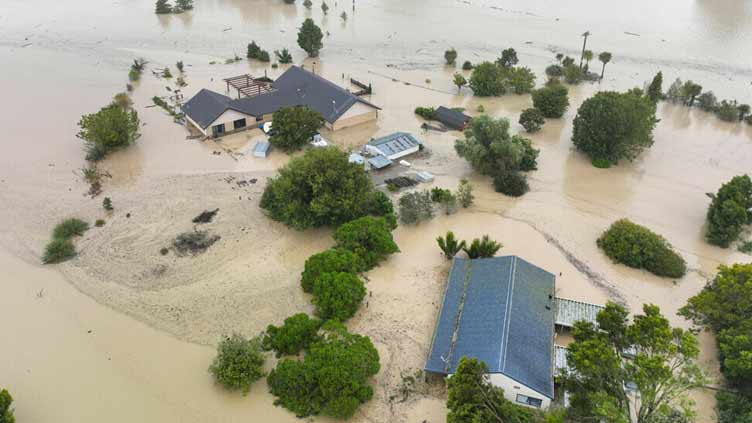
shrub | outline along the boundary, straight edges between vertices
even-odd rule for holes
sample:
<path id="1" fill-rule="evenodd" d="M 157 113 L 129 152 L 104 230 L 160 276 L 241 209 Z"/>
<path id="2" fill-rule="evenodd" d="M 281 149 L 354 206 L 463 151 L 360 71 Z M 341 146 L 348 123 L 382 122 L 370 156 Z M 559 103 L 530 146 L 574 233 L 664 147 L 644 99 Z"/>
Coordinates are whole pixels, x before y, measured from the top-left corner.
<path id="1" fill-rule="evenodd" d="M 73 258 L 76 254 L 75 248 L 71 240 L 66 238 L 55 238 L 46 245 L 44 253 L 42 257 L 42 262 L 45 264 L 56 264 Z"/>
<path id="2" fill-rule="evenodd" d="M 101 219 L 97 219 L 95 222 L 95 226 L 97 227 L 101 227 L 105 225 L 105 220 Z"/>
<path id="3" fill-rule="evenodd" d="M 205 231 L 192 231 L 179 234 L 173 242 L 173 246 L 177 254 L 182 256 L 189 254 L 196 255 L 204 252 L 216 242 L 222 238 L 218 235 L 212 235 Z"/>
<path id="4" fill-rule="evenodd" d="M 221 341 L 217 348 L 217 355 L 209 368 L 216 381 L 225 387 L 232 390 L 240 390 L 245 394 L 250 390 L 250 386 L 257 380 L 264 376 L 263 367 L 264 361 L 260 338 L 247 339 L 238 334 L 233 334 L 231 337 L 227 337 Z"/>
<path id="5" fill-rule="evenodd" d="M 504 70 L 502 74 L 503 82 L 506 91 L 510 91 L 516 94 L 523 94 L 532 92 L 535 85 L 535 75 L 528 67 L 510 67 L 508 68 L 503 68 Z"/>
<path id="6" fill-rule="evenodd" d="M 752 181 L 748 175 L 734 177 L 731 181 L 722 186 L 714 197 L 708 209 L 707 216 L 706 240 L 710 243 L 725 248 L 738 238 L 744 226 L 752 222 Z"/>
<path id="7" fill-rule="evenodd" d="M 312 138 L 324 124 L 324 119 L 319 113 L 305 106 L 295 106 L 293 107 L 283 107 L 273 113 L 274 131 L 276 132 L 269 138 L 269 142 L 275 147 L 279 148 L 289 153 L 300 149 L 309 143 Z"/>
<path id="8" fill-rule="evenodd" d="M 352 252 L 347 250 L 334 248 L 312 255 L 306 261 L 304 270 L 301 276 L 301 284 L 305 293 L 312 293 L 315 281 L 322 273 L 333 273 L 346 272 L 354 274 L 364 270 L 364 266 L 360 258 Z"/>
<path id="9" fill-rule="evenodd" d="M 597 244 L 613 261 L 635 268 L 642 268 L 658 276 L 676 278 L 681 278 L 686 272 L 686 264 L 683 258 L 677 254 L 663 237 L 654 233 L 645 227 L 636 224 L 626 219 L 614 222 L 609 229 L 598 238 Z"/>
<path id="10" fill-rule="evenodd" d="M 299 417 L 321 414 L 338 419 L 348 419 L 354 414 L 359 406 L 373 397 L 373 390 L 369 383 L 370 378 L 379 371 L 379 354 L 368 337 L 349 333 L 343 325 L 331 320 L 322 327 L 322 337 L 311 344 L 302 362 L 283 358 L 269 375 L 267 380 L 271 393 L 276 396 L 275 405 L 280 405 L 292 411 Z"/>
<path id="11" fill-rule="evenodd" d="M 258 44 L 254 41 L 253 41 L 247 45 L 247 58 L 252 59 L 258 59 L 259 56 L 262 50 Z"/>
<path id="12" fill-rule="evenodd" d="M 484 235 L 481 239 L 475 238 L 468 247 L 468 246 L 463 247 L 463 249 L 470 259 L 483 258 L 489 258 L 494 256 L 503 246 L 502 244 L 490 239 L 489 235 Z"/>
<path id="13" fill-rule="evenodd" d="M 284 64 L 288 64 L 293 62 L 293 60 L 292 56 L 287 48 L 285 48 L 280 51 L 279 50 L 275 50 L 275 57 L 276 55 L 278 62 Z"/>
<path id="14" fill-rule="evenodd" d="M 113 206 L 112 201 L 110 198 L 111 197 L 105 197 L 102 204 L 103 208 L 107 211 L 111 211 L 113 210 Z"/>
<path id="15" fill-rule="evenodd" d="M 76 136 L 84 141 L 88 160 L 96 161 L 101 159 L 107 154 L 117 149 L 126 147 L 135 142 L 140 135 L 138 131 L 140 123 L 136 110 L 126 110 L 116 105 L 109 105 L 94 114 L 84 115 L 79 122 L 80 130 Z"/>
<path id="16" fill-rule="evenodd" d="M 431 219 L 434 215 L 430 192 L 427 189 L 422 191 L 417 191 L 404 194 L 399 200 L 399 216 L 401 221 L 406 224 L 416 224 L 424 220 Z"/>
<path id="17" fill-rule="evenodd" d="M 739 112 L 738 107 L 735 101 L 731 101 L 723 100 L 718 106 L 716 110 L 716 114 L 718 118 L 724 121 L 729 122 L 734 122 L 738 120 Z"/>
<path id="18" fill-rule="evenodd" d="M 472 70 L 473 68 L 473 66 L 471 62 L 469 61 L 465 61 L 462 66 L 462 69 L 465 70 Z"/>
<path id="19" fill-rule="evenodd" d="M 532 170 L 536 168 L 538 151 L 534 148 L 529 140 L 519 136 L 510 136 L 509 131 L 509 121 L 505 119 L 494 119 L 484 115 L 473 119 L 466 130 L 464 140 L 460 139 L 455 142 L 455 149 L 460 157 L 465 158 L 474 169 L 485 175 L 494 175 L 505 172 L 521 170 Z"/>
<path id="20" fill-rule="evenodd" d="M 467 208 L 471 206 L 474 201 L 474 197 L 472 193 L 473 189 L 472 184 L 468 180 L 463 178 L 461 180 L 456 193 L 456 196 L 459 203 L 463 208 Z"/>
<path id="21" fill-rule="evenodd" d="M 172 6 L 169 4 L 168 0 L 156 0 L 155 8 L 155 12 L 158 14 L 167 14 L 172 13 Z"/>
<path id="22" fill-rule="evenodd" d="M 546 75 L 550 77 L 561 77 L 563 74 L 563 70 L 562 66 L 555 64 L 547 67 L 545 70 Z"/>
<path id="23" fill-rule="evenodd" d="M 458 252 L 462 250 L 466 247 L 466 242 L 457 240 L 453 232 L 449 230 L 444 238 L 440 236 L 436 238 L 439 247 L 446 258 L 450 260 L 455 257 Z"/>
<path id="24" fill-rule="evenodd" d="M 415 111 L 415 115 L 416 114 L 424 118 L 424 119 L 431 120 L 435 118 L 436 111 L 435 108 L 431 107 L 416 107 Z"/>
<path id="25" fill-rule="evenodd" d="M 266 334 L 263 339 L 262 344 L 265 350 L 274 350 L 278 358 L 284 355 L 296 355 L 309 346 L 317 337 L 317 333 L 321 325 L 321 320 L 310 318 L 306 313 L 299 313 L 285 319 L 282 327 L 277 327 L 273 325 L 269 325 L 266 330 Z"/>
<path id="26" fill-rule="evenodd" d="M 497 64 L 504 68 L 510 68 L 516 65 L 519 61 L 517 54 L 514 48 L 508 48 L 503 50 L 501 55 L 499 59 L 497 59 Z"/>
<path id="27" fill-rule="evenodd" d="M 537 109 L 533 108 L 529 108 L 522 111 L 518 122 L 524 127 L 527 132 L 535 132 L 541 129 L 541 127 L 545 124 L 545 120 L 543 114 Z"/>
<path id="28" fill-rule="evenodd" d="M 380 217 L 365 216 L 344 224 L 337 228 L 334 234 L 334 239 L 337 243 L 337 247 L 350 251 L 357 255 L 362 261 L 364 270 L 370 270 L 389 255 L 400 251 L 392 237 L 391 228 L 384 218 Z"/>
<path id="29" fill-rule="evenodd" d="M 584 79 L 584 75 L 583 71 L 579 66 L 575 65 L 564 66 L 563 71 L 564 81 L 570 84 L 576 85 L 580 83 Z"/>
<path id="30" fill-rule="evenodd" d="M 545 118 L 561 118 L 569 106 L 568 91 L 564 85 L 560 84 L 552 84 L 536 90 L 532 92 L 532 97 L 534 108 L 540 111 Z"/>
<path id="31" fill-rule="evenodd" d="M 162 72 L 162 77 L 167 78 L 167 79 L 172 78 L 172 75 L 170 69 L 167 67 L 165 67 Z"/>
<path id="32" fill-rule="evenodd" d="M 267 63 L 271 60 L 269 52 L 265 50 L 262 50 L 259 54 L 258 59 L 260 62 L 264 62 Z"/>
<path id="33" fill-rule="evenodd" d="M 184 65 L 183 61 L 177 61 L 176 63 L 176 67 L 179 72 L 182 73 L 184 72 Z"/>
<path id="34" fill-rule="evenodd" d="M 450 49 L 445 51 L 444 56 L 447 65 L 454 65 L 457 57 L 457 52 L 454 48 L 450 48 Z"/>
<path id="35" fill-rule="evenodd" d="M 708 91 L 701 94 L 697 97 L 697 103 L 699 108 L 705 111 L 710 112 L 715 112 L 718 107 L 718 101 L 716 97 L 712 91 Z"/>
<path id="36" fill-rule="evenodd" d="M 314 297 L 312 302 L 316 307 L 316 312 L 319 317 L 324 320 L 335 319 L 341 321 L 345 321 L 354 315 L 357 311 L 366 293 L 363 283 L 357 275 L 350 273 L 340 272 L 338 273 L 322 273 L 314 282 L 313 293 Z"/>
<path id="37" fill-rule="evenodd" d="M 450 196 L 452 195 L 451 191 L 447 189 L 443 189 L 438 187 L 433 187 L 430 192 L 431 201 L 433 202 L 440 203 L 446 200 Z"/>
<path id="38" fill-rule="evenodd" d="M 601 92 L 586 100 L 580 107 L 574 120 L 574 126 L 572 138 L 574 145 L 593 159 L 605 159 L 616 165 L 620 159 L 632 160 L 643 150 L 653 145 L 653 130 L 657 121 L 655 117 L 655 104 L 648 98 L 634 91 L 624 93 L 610 92 Z"/>
<path id="39" fill-rule="evenodd" d="M 13 399 L 10 393 L 5 389 L 0 389 L 0 423 L 15 423 L 14 411 L 11 407 Z"/>
<path id="40" fill-rule="evenodd" d="M 752 241 L 745 241 L 738 246 L 738 251 L 749 255 L 752 254 Z"/>
<path id="41" fill-rule="evenodd" d="M 89 227 L 89 223 L 77 218 L 68 218 L 54 227 L 52 235 L 54 239 L 69 239 L 75 236 L 81 236 Z"/>
<path id="42" fill-rule="evenodd" d="M 527 178 L 522 174 L 518 172 L 504 172 L 494 176 L 493 182 L 496 191 L 512 197 L 520 197 L 530 190 L 527 182 Z"/>

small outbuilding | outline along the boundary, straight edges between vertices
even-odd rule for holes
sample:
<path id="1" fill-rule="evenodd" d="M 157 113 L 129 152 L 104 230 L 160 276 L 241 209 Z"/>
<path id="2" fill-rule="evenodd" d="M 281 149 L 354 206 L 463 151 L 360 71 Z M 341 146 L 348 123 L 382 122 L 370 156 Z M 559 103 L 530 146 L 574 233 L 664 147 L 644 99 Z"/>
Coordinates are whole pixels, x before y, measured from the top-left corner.
<path id="1" fill-rule="evenodd" d="M 393 162 L 389 159 L 384 156 L 378 155 L 368 159 L 368 163 L 372 169 L 380 170 L 390 166 Z"/>
<path id="2" fill-rule="evenodd" d="M 467 124 L 471 121 L 471 117 L 461 112 L 441 106 L 435 110 L 434 120 L 438 121 L 450 128 L 457 130 L 464 130 Z"/>
<path id="3" fill-rule="evenodd" d="M 398 132 L 379 138 L 371 140 L 365 147 L 368 152 L 374 155 L 380 155 L 392 161 L 416 152 L 420 150 L 422 143 L 411 134 L 404 132 Z"/>
<path id="4" fill-rule="evenodd" d="M 554 275 L 516 256 L 477 259 L 454 258 L 425 368 L 427 372 L 449 376 L 454 373 L 461 357 L 473 358 L 484 362 L 489 369 L 489 382 L 504 389 L 505 397 L 517 404 L 535 408 L 547 409 L 554 397 L 554 357 L 555 279 Z"/>
<path id="5" fill-rule="evenodd" d="M 265 158 L 269 155 L 271 148 L 271 144 L 266 141 L 259 141 L 254 145 L 253 153 L 254 157 Z"/>
<path id="6" fill-rule="evenodd" d="M 365 159 L 361 154 L 355 153 L 351 153 L 348 159 L 349 163 L 353 163 L 359 165 L 364 165 L 365 163 Z"/>

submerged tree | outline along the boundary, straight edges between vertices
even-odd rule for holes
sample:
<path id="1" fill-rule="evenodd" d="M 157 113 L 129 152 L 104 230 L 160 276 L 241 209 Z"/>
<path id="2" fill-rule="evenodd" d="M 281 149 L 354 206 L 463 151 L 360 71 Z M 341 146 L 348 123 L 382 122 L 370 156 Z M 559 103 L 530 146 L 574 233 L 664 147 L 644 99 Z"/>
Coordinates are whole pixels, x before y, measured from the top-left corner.
<path id="1" fill-rule="evenodd" d="M 247 339 L 240 335 L 235 334 L 222 340 L 217 348 L 217 355 L 209 368 L 209 370 L 217 382 L 229 389 L 240 390 L 245 394 L 250 390 L 250 386 L 257 380 L 264 376 L 263 365 L 265 360 L 262 351 L 261 340 L 257 338 Z"/>
<path id="2" fill-rule="evenodd" d="M 78 123 L 80 130 L 76 136 L 84 141 L 87 154 L 87 160 L 96 161 L 101 159 L 114 150 L 126 147 L 134 143 L 139 136 L 138 130 L 140 122 L 136 111 L 115 105 L 109 105 L 94 114 L 84 115 Z"/>
<path id="3" fill-rule="evenodd" d="M 180 11 L 185 11 L 192 10 L 194 6 L 193 4 L 193 0 L 176 0 L 176 8 Z"/>
<path id="4" fill-rule="evenodd" d="M 733 178 L 722 186 L 713 197 L 707 213 L 706 239 L 709 243 L 726 248 L 739 237 L 745 225 L 752 223 L 752 179 L 747 175 L 741 175 Z"/>
<path id="5" fill-rule="evenodd" d="M 450 260 L 456 256 L 456 254 L 464 249 L 466 245 L 466 241 L 460 241 L 456 239 L 454 234 L 452 231 L 448 231 L 444 237 L 440 236 L 436 238 L 438 245 L 445 257 Z"/>
<path id="6" fill-rule="evenodd" d="M 473 204 L 474 200 L 473 190 L 473 186 L 468 180 L 463 178 L 460 181 L 459 185 L 457 189 L 456 196 L 459 203 L 463 208 L 468 208 Z"/>
<path id="7" fill-rule="evenodd" d="M 326 2 L 327 1 L 322 1 L 322 3 L 321 8 L 324 15 L 327 15 L 329 8 L 329 7 Z"/>
<path id="8" fill-rule="evenodd" d="M 582 34 L 583 40 L 583 45 L 582 49 L 580 62 L 579 66 L 581 69 L 583 65 L 583 61 L 585 57 L 587 39 L 592 34 L 588 31 L 586 31 Z"/>
<path id="9" fill-rule="evenodd" d="M 461 88 L 466 85 L 467 85 L 467 81 L 465 77 L 460 73 L 456 72 L 453 77 L 453 82 L 458 88 L 458 95 L 461 91 Z"/>
<path id="10" fill-rule="evenodd" d="M 300 47 L 307 52 L 309 57 L 317 57 L 323 45 L 322 41 L 323 37 L 323 34 L 320 28 L 314 23 L 312 19 L 307 18 L 300 29 L 297 40 Z M 327 3 L 323 3 L 324 6 Z"/>
<path id="11" fill-rule="evenodd" d="M 609 52 L 601 52 L 598 57 L 600 59 L 598 60 L 602 62 L 602 70 L 600 78 L 602 80 L 604 76 L 606 64 L 610 62 L 612 58 L 612 54 Z"/>
<path id="12" fill-rule="evenodd" d="M 561 118 L 569 106 L 568 91 L 566 87 L 558 82 L 533 91 L 532 96 L 533 104 L 536 109 L 540 110 L 544 117 L 549 118 Z"/>
<path id="13" fill-rule="evenodd" d="M 336 242 L 336 248 L 352 251 L 362 262 L 364 270 L 370 270 L 390 255 L 400 251 L 397 245 L 394 241 L 391 232 L 392 228 L 383 217 L 364 216 L 341 225 L 334 233 L 334 239 Z M 314 292 L 316 290 L 314 281 Z"/>
<path id="14" fill-rule="evenodd" d="M 487 235 L 483 235 L 480 239 L 476 238 L 471 242 L 469 246 L 464 246 L 463 249 L 470 259 L 483 258 L 489 258 L 494 256 L 503 245 L 493 240 Z"/>
<path id="15" fill-rule="evenodd" d="M 0 423 L 15 423 L 14 411 L 11 407 L 13 399 L 10 393 L 5 389 L 0 389 Z"/>
<path id="16" fill-rule="evenodd" d="M 155 11 L 158 14 L 167 14 L 172 13 L 173 9 L 168 0 L 156 0 Z"/>
<path id="17" fill-rule="evenodd" d="M 653 103 L 657 103 L 663 96 L 662 89 L 663 76 L 660 70 L 654 77 L 651 82 L 647 89 L 646 94 L 653 102 Z"/>
<path id="18" fill-rule="evenodd" d="M 454 65 L 457 57 L 457 51 L 453 48 L 449 48 L 451 49 L 446 50 L 444 54 L 445 61 L 447 65 Z"/>
<path id="19" fill-rule="evenodd" d="M 290 152 L 298 150 L 309 143 L 312 138 L 324 123 L 323 117 L 317 112 L 305 106 L 297 106 L 293 107 L 284 107 L 273 113 L 274 131 L 276 132 L 269 138 L 269 142 L 275 147 Z"/>
<path id="20" fill-rule="evenodd" d="M 541 111 L 535 108 L 529 108 L 522 111 L 519 118 L 518 123 L 524 127 L 527 132 L 535 132 L 541 129 L 541 128 L 545 123 L 545 119 Z"/>
<path id="21" fill-rule="evenodd" d="M 501 55 L 497 62 L 498 65 L 504 68 L 509 68 L 515 66 L 519 61 L 517 54 L 514 48 L 508 48 L 503 50 Z"/>
<path id="22" fill-rule="evenodd" d="M 276 49 L 274 53 L 277 58 L 278 62 L 282 64 L 288 64 L 293 62 L 293 60 L 292 56 L 287 48 L 285 48 L 280 51 Z"/>

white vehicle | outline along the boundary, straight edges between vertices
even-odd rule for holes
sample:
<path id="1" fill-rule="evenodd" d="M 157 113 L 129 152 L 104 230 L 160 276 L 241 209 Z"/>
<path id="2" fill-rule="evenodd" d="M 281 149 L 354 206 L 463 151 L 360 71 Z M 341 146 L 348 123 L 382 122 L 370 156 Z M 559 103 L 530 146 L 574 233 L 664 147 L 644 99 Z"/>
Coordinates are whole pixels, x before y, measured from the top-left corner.
<path id="1" fill-rule="evenodd" d="M 263 124 L 262 128 L 263 132 L 267 135 L 273 135 L 272 122 L 267 122 Z"/>
<path id="2" fill-rule="evenodd" d="M 318 133 L 312 136 L 311 143 L 314 147 L 326 147 L 330 144 Z"/>

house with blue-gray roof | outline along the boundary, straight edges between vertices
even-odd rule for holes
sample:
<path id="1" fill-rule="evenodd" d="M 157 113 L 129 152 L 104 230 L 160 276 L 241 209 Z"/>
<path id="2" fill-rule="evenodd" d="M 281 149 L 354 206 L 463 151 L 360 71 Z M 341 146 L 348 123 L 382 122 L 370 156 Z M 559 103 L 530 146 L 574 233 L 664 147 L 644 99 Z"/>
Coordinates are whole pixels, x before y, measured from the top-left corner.
<path id="1" fill-rule="evenodd" d="M 454 258 L 425 368 L 427 372 L 449 376 L 454 373 L 460 359 L 464 356 L 482 361 L 487 365 L 489 382 L 504 389 L 505 397 L 517 404 L 544 409 L 549 406 L 554 397 L 555 276 L 548 272 L 516 256 L 476 259 Z"/>

